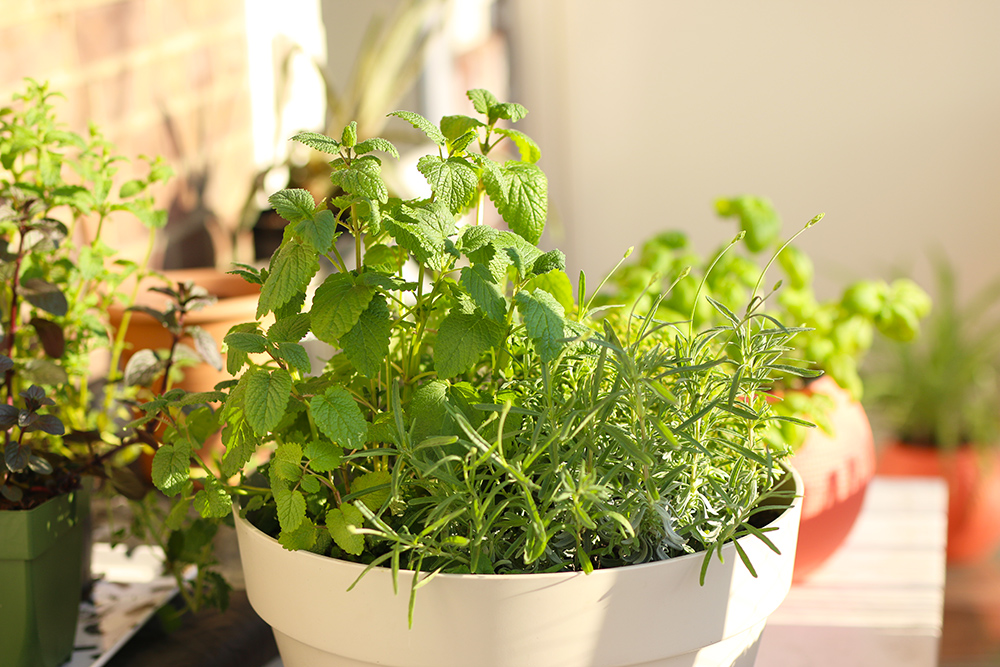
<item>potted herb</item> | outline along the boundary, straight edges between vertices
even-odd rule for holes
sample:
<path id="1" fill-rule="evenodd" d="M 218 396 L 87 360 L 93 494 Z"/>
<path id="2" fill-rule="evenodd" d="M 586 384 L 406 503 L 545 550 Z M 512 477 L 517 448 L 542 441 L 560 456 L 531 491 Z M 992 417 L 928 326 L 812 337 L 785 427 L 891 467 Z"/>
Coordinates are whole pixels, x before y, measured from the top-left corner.
<path id="1" fill-rule="evenodd" d="M 802 580 L 823 563 L 845 540 L 859 513 L 867 486 L 875 470 L 875 450 L 871 427 L 861 403 L 862 385 L 857 369 L 877 333 L 890 340 L 908 341 L 917 334 L 920 319 L 929 311 L 929 298 L 914 282 L 903 279 L 889 283 L 878 280 L 857 281 L 846 287 L 839 298 L 820 302 L 813 293 L 813 263 L 800 248 L 781 242 L 781 220 L 770 200 L 746 195 L 717 200 L 715 209 L 720 216 L 736 220 L 743 235 L 738 252 L 720 250 L 705 260 L 694 252 L 683 232 L 663 232 L 644 243 L 639 257 L 611 279 L 615 295 L 620 298 L 639 297 L 649 304 L 673 283 L 677 283 L 657 307 L 657 316 L 668 321 L 692 317 L 698 322 L 721 321 L 716 310 L 694 300 L 699 290 L 735 310 L 760 278 L 763 262 L 777 253 L 777 262 L 782 272 L 782 287 L 768 303 L 765 311 L 785 323 L 810 329 L 798 335 L 792 356 L 809 360 L 825 373 L 820 378 L 784 377 L 774 387 L 781 398 L 774 407 L 778 414 L 802 417 L 818 424 L 820 429 L 805 430 L 791 421 L 776 423 L 772 436 L 795 447 L 792 464 L 803 477 L 805 485 L 795 577 Z M 692 265 L 698 268 L 685 278 L 678 278 L 681 271 Z"/>
<path id="2" fill-rule="evenodd" d="M 475 89 L 468 94 L 479 117 L 447 116 L 436 126 L 414 112 L 393 113 L 424 132 L 439 149 L 417 163 L 434 193 L 428 200 L 392 200 L 380 176 L 382 154 L 396 154 L 383 138 L 357 138 L 353 123 L 337 138 L 304 132 L 295 138 L 332 156 L 332 179 L 346 194 L 319 204 L 303 190 L 282 190 L 270 198 L 289 226 L 267 270 L 237 269 L 248 280 L 262 285 L 256 320 L 237 326 L 226 336 L 228 370 L 239 377 L 210 394 L 168 393 L 144 408 L 168 427 L 153 459 L 153 481 L 185 511 L 193 505 L 206 520 L 226 521 L 234 506 L 250 601 L 274 630 L 287 665 L 358 664 L 633 664 L 697 651 L 714 664 L 751 662 L 763 623 L 789 589 L 796 534 L 795 478 L 779 464 L 789 451 L 764 437 L 769 423 L 796 418 L 775 415 L 767 391 L 776 372 L 811 374 L 783 360 L 795 332 L 758 313 L 764 298 L 757 289 L 738 312 L 717 304 L 723 325 L 664 324 L 630 303 L 620 316 L 597 322 L 583 275 L 574 293 L 561 252 L 538 249 L 546 217 L 546 181 L 533 140 L 504 123 L 520 121 L 526 109 Z M 185 410 L 199 401 L 220 406 L 200 416 L 224 422 L 225 455 L 216 463 L 197 453 L 199 420 Z M 301 341 L 309 332 L 340 350 L 314 377 Z M 310 296 L 308 286 L 318 269 L 317 255 L 326 255 L 337 268 Z M 337 249 L 338 225 L 353 236 L 354 270 Z M 478 224 L 491 201 L 509 227 L 502 231 Z M 253 476 L 237 478 L 243 466 L 262 453 L 269 459 Z M 494 160 L 504 145 L 516 147 L 520 159 Z"/>
<path id="3" fill-rule="evenodd" d="M 997 306 L 1000 283 L 995 282 L 983 288 L 965 304 L 959 303 L 954 272 L 944 258 L 936 262 L 935 307 L 920 337 L 912 345 L 880 347 L 866 371 L 867 400 L 889 435 L 879 452 L 878 470 L 879 474 L 941 476 L 949 482 L 949 496 L 947 557 L 950 563 L 971 563 L 993 556 L 1000 541 L 1000 460 L 997 446 L 1000 442 L 1000 328 L 997 318 Z"/>
<path id="4" fill-rule="evenodd" d="M 150 161 L 148 174 L 122 184 L 115 194 L 112 185 L 120 158 L 95 128 L 86 139 L 61 127 L 54 116 L 49 86 L 29 81 L 23 94 L 15 96 L 13 105 L 0 109 L 0 337 L 0 428 L 3 432 L 4 463 L 0 467 L 0 643 L 0 664 L 13 665 L 59 665 L 72 651 L 82 578 L 89 578 L 87 489 L 81 485 L 81 476 L 103 477 L 121 493 L 137 498 L 147 491 L 125 466 L 128 452 L 121 448 L 114 420 L 116 400 L 129 393 L 119 382 L 95 380 L 90 373 L 94 356 L 109 349 L 120 352 L 121 342 L 112 343 L 105 314 L 110 304 L 131 297 L 121 287 L 128 277 L 140 271 L 140 264 L 119 259 L 101 237 L 120 215 L 135 215 L 152 229 L 165 223 L 165 214 L 155 209 L 146 188 L 169 175 L 169 170 L 157 160 Z"/>

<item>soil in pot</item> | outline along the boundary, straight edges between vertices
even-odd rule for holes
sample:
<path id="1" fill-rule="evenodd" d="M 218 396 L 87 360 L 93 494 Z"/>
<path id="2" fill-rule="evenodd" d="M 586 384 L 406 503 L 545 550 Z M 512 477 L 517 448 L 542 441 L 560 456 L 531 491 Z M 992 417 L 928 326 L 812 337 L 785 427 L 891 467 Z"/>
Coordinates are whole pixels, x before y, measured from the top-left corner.
<path id="1" fill-rule="evenodd" d="M 829 418 L 832 426 L 832 434 L 818 428 L 810 429 L 803 444 L 789 462 L 803 478 L 804 493 L 794 576 L 796 581 L 804 580 L 832 556 L 846 539 L 860 512 L 868 485 L 875 472 L 876 459 L 872 429 L 863 407 L 829 377 L 824 376 L 809 384 L 809 391 L 825 394 L 833 399 L 834 404 Z"/>
<path id="2" fill-rule="evenodd" d="M 1000 453 L 993 449 L 981 452 L 969 444 L 952 451 L 943 451 L 935 447 L 896 442 L 889 442 L 879 452 L 878 474 L 890 475 L 933 476 L 943 478 L 948 485 L 949 494 L 947 544 L 947 560 L 949 564 L 970 564 L 984 561 L 995 554 L 1000 544 Z"/>

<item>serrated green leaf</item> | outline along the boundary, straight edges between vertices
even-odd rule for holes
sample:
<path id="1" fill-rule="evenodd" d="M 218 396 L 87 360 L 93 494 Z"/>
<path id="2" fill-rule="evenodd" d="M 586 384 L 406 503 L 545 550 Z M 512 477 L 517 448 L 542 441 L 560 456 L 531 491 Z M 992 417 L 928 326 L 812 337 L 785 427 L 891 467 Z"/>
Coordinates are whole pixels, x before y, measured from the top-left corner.
<path id="1" fill-rule="evenodd" d="M 300 482 L 300 488 L 307 494 L 317 494 L 323 486 L 317 477 L 313 475 L 304 475 Z"/>
<path id="2" fill-rule="evenodd" d="M 225 427 L 223 429 L 221 437 L 226 449 L 221 465 L 221 473 L 227 478 L 237 474 L 251 459 L 259 441 L 252 428 L 245 420 L 243 408 L 235 409 L 229 409 Z"/>
<path id="3" fill-rule="evenodd" d="M 553 270 L 531 278 L 524 287 L 530 291 L 538 288 L 552 295 L 564 309 L 564 313 L 570 311 L 574 308 L 574 294 L 571 282 L 567 274 L 560 270 Z"/>
<path id="4" fill-rule="evenodd" d="M 300 132 L 291 138 L 292 139 L 321 152 L 334 155 L 339 154 L 340 150 L 340 143 L 334 139 L 319 133 L 311 132 Z"/>
<path id="5" fill-rule="evenodd" d="M 446 138 L 438 128 L 428 120 L 419 114 L 413 112 L 400 110 L 389 113 L 388 116 L 394 116 L 403 119 L 422 132 L 437 145 L 442 146 L 446 145 Z"/>
<path id="6" fill-rule="evenodd" d="M 560 340 L 565 337 L 565 328 L 564 309 L 552 295 L 539 288 L 531 292 L 521 291 L 516 295 L 515 300 L 524 320 L 527 332 L 542 360 L 547 362 L 556 358 L 564 345 Z"/>
<path id="7" fill-rule="evenodd" d="M 120 199 L 125 199 L 130 198 L 138 194 L 144 190 L 146 186 L 145 182 L 139 179 L 133 179 L 125 182 L 121 187 L 118 195 Z"/>
<path id="8" fill-rule="evenodd" d="M 347 192 L 360 195 L 364 197 L 384 203 L 388 202 L 388 191 L 381 175 L 381 161 L 373 155 L 365 155 L 352 160 L 349 164 L 342 160 L 336 160 L 331 164 L 332 170 L 330 178 L 333 184 L 342 188 Z"/>
<path id="9" fill-rule="evenodd" d="M 445 435 L 454 435 L 457 428 L 447 409 L 449 383 L 443 380 L 433 380 L 422 385 L 414 391 L 409 410 L 409 415 L 412 431 L 411 435 L 413 442 L 420 442 L 430 436 Z"/>
<path id="10" fill-rule="evenodd" d="M 242 351 L 231 347 L 227 352 L 226 357 L 226 368 L 228 373 L 232 376 L 238 376 L 244 365 L 248 364 L 249 358 L 248 353 Z M 243 333 L 256 333 L 258 330 L 257 324 L 248 322 L 235 325 L 231 328 L 227 335 L 238 332 Z"/>
<path id="11" fill-rule="evenodd" d="M 348 148 L 353 148 L 357 140 L 357 121 L 351 121 L 348 125 L 344 127 L 342 134 L 342 139 L 341 141 L 342 145 Z"/>
<path id="12" fill-rule="evenodd" d="M 376 294 L 371 300 L 367 308 L 360 316 L 354 327 L 340 338 L 340 343 L 345 354 L 353 366 L 364 377 L 373 379 L 377 377 L 388 354 L 390 337 L 392 332 L 392 320 L 384 295 Z"/>
<path id="13" fill-rule="evenodd" d="M 386 471 L 376 471 L 366 473 L 356 478 L 351 485 L 351 492 L 370 509 L 377 512 L 389 498 L 390 492 L 388 486 L 391 482 L 391 474 Z M 383 485 L 387 487 L 364 493 L 366 490 Z"/>
<path id="14" fill-rule="evenodd" d="M 269 371 L 260 368 L 248 370 L 244 377 L 245 383 L 245 418 L 256 434 L 262 436 L 268 434 L 277 424 L 284 414 L 285 408 L 291 395 L 292 381 L 290 374 L 284 369 L 276 369 Z"/>
<path id="15" fill-rule="evenodd" d="M 293 231 L 312 245 L 321 254 L 326 254 L 330 251 L 334 241 L 338 235 L 336 231 L 337 222 L 332 212 L 324 209 L 307 218 L 301 220 L 294 224 Z"/>
<path id="16" fill-rule="evenodd" d="M 170 510 L 163 524 L 171 531 L 177 531 L 181 529 L 186 518 L 191 505 L 191 499 L 182 497 L 177 500 Z"/>
<path id="17" fill-rule="evenodd" d="M 498 322 L 503 321 L 506 315 L 508 305 L 501 286 L 496 283 L 493 276 L 487 267 L 483 265 L 475 265 L 471 267 L 462 267 L 461 272 L 460 283 L 469 294 L 473 302 L 491 319 Z"/>
<path id="18" fill-rule="evenodd" d="M 313 333 L 322 341 L 336 345 L 344 335 L 357 325 L 359 319 L 368 307 L 376 291 L 369 286 L 356 283 L 352 274 L 336 273 L 329 276 L 316 290 L 310 312 L 311 326 Z"/>
<path id="19" fill-rule="evenodd" d="M 489 112 L 490 120 L 497 119 L 505 119 L 516 122 L 524 118 L 528 112 L 526 108 L 519 104 L 515 103 L 499 103 L 491 106 Z"/>
<path id="20" fill-rule="evenodd" d="M 285 239 L 271 260 L 268 277 L 264 284 L 258 302 L 257 319 L 270 311 L 276 311 L 282 306 L 292 301 L 294 297 L 304 293 L 310 282 L 319 269 L 316 249 L 307 241 L 286 231 Z"/>
<path id="21" fill-rule="evenodd" d="M 240 332 L 231 332 L 225 336 L 224 341 L 230 350 L 237 350 L 242 352 L 256 354 L 265 352 L 267 339 L 262 335 L 258 333 Z"/>
<path id="22" fill-rule="evenodd" d="M 385 139 L 380 137 L 373 137 L 357 144 L 354 148 L 355 153 L 359 155 L 371 152 L 377 150 L 388 154 L 399 160 L 399 154 L 396 148 L 392 143 Z"/>
<path id="23" fill-rule="evenodd" d="M 484 188 L 488 197 L 498 209 L 502 205 L 506 206 L 508 193 L 510 186 L 510 179 L 499 164 L 487 157 L 473 154 L 472 158 L 480 169 Z"/>
<path id="24" fill-rule="evenodd" d="M 440 124 L 441 131 L 448 141 L 453 141 L 466 134 L 470 130 L 474 130 L 480 127 L 484 127 L 486 125 L 479 120 L 465 115 L 452 115 L 442 117 Z"/>
<path id="25" fill-rule="evenodd" d="M 167 495 L 175 495 L 180 492 L 189 481 L 190 469 L 190 462 L 192 450 L 190 444 L 185 441 L 180 441 L 174 444 L 165 444 L 160 446 L 154 455 L 151 467 L 151 478 L 154 484 Z"/>
<path id="26" fill-rule="evenodd" d="M 532 266 L 537 259 L 543 254 L 541 250 L 518 235 L 510 231 L 500 231 L 491 245 L 492 252 L 486 252 L 482 249 L 470 255 L 470 259 L 475 264 L 483 264 L 483 258 L 488 258 L 485 264 L 497 283 L 505 282 L 508 267 L 515 263 L 515 258 L 523 266 Z"/>
<path id="27" fill-rule="evenodd" d="M 499 233 L 496 229 L 484 225 L 466 226 L 462 232 L 459 241 L 458 246 L 461 251 L 467 254 L 488 246 L 496 239 Z"/>
<path id="28" fill-rule="evenodd" d="M 299 223 L 306 220 L 310 220 L 314 217 L 315 201 L 310 191 L 302 189 L 284 189 L 271 195 L 268 200 L 276 212 L 289 223 Z"/>
<path id="29" fill-rule="evenodd" d="M 281 359 L 304 375 L 308 375 L 312 372 L 311 363 L 308 353 L 303 346 L 298 343 L 285 342 L 277 344 L 278 354 Z"/>
<path id="30" fill-rule="evenodd" d="M 394 209 L 391 216 L 386 216 L 383 221 L 386 229 L 393 237 L 398 245 L 411 252 L 418 261 L 438 269 L 443 268 L 447 240 L 455 231 L 454 215 L 443 201 L 428 201 L 415 206 L 403 204 Z"/>
<path id="31" fill-rule="evenodd" d="M 282 530 L 278 537 L 278 541 L 281 546 L 287 550 L 293 551 L 300 550 L 312 550 L 318 540 L 319 530 L 309 517 L 304 517 L 298 527 L 293 530 Z"/>
<path id="32" fill-rule="evenodd" d="M 194 507 L 203 518 L 222 518 L 228 516 L 232 509 L 232 501 L 224 486 L 213 476 L 207 476 L 204 480 L 204 487 L 196 493 L 194 500 Z"/>
<path id="33" fill-rule="evenodd" d="M 306 313 L 299 313 L 277 321 L 267 330 L 267 339 L 274 343 L 287 342 L 297 343 L 309 332 L 310 326 L 310 316 Z"/>
<path id="34" fill-rule="evenodd" d="M 364 266 L 384 273 L 393 274 L 399 269 L 399 262 L 398 249 L 382 244 L 373 244 L 365 253 L 363 261 Z"/>
<path id="35" fill-rule="evenodd" d="M 277 508 L 277 515 L 282 532 L 287 531 L 293 531 L 300 526 L 306 518 L 306 504 L 304 496 L 300 491 L 281 488 L 274 488 L 273 493 Z"/>
<path id="36" fill-rule="evenodd" d="M 472 89 L 467 91 L 467 96 L 472 102 L 474 107 L 477 112 L 485 115 L 489 113 L 490 108 L 500 103 L 495 96 L 486 89 Z"/>
<path id="37" fill-rule="evenodd" d="M 452 312 L 441 323 L 434 348 L 434 363 L 439 378 L 446 379 L 451 378 L 466 372 L 474 367 L 492 347 L 499 345 L 503 337 L 503 329 L 502 325 L 477 313 L 471 315 Z"/>
<path id="38" fill-rule="evenodd" d="M 517 130 L 505 128 L 496 128 L 494 132 L 510 139 L 516 146 L 520 154 L 521 161 L 527 163 L 535 163 L 541 158 L 541 151 L 537 144 L 529 137 L 523 133 Z"/>
<path id="39" fill-rule="evenodd" d="M 271 474 L 273 479 L 283 481 L 293 485 L 301 479 L 303 472 L 301 464 L 303 453 L 302 446 L 294 442 L 286 442 L 279 445 L 275 451 L 271 464 Z"/>
<path id="40" fill-rule="evenodd" d="M 478 177 L 474 171 L 463 158 L 455 157 L 444 159 L 438 156 L 428 155 L 421 158 L 418 162 L 417 168 L 425 177 L 436 197 L 444 202 L 452 213 L 457 213 L 463 210 L 474 198 L 478 184 Z"/>
<path id="41" fill-rule="evenodd" d="M 305 455 L 309 462 L 309 468 L 317 472 L 330 472 L 340 467 L 342 460 L 343 452 L 343 448 L 328 440 L 314 440 L 307 443 L 305 447 Z"/>
<path id="42" fill-rule="evenodd" d="M 543 172 L 536 165 L 523 162 L 509 161 L 503 165 L 503 171 L 509 180 L 504 201 L 494 201 L 500 214 L 511 230 L 532 244 L 537 244 L 544 230 L 547 213 L 547 180 Z"/>
<path id="43" fill-rule="evenodd" d="M 326 516 L 327 529 L 336 544 L 347 553 L 354 555 L 360 555 L 364 550 L 364 539 L 363 535 L 353 533 L 348 529 L 349 525 L 363 527 L 363 515 L 352 505 L 346 504 L 338 508 L 333 508 L 329 510 Z"/>
<path id="44" fill-rule="evenodd" d="M 326 390 L 323 394 L 314 396 L 310 403 L 310 409 L 317 426 L 333 443 L 347 449 L 361 449 L 364 445 L 367 433 L 367 424 L 357 404 L 344 387 L 335 386 Z"/>

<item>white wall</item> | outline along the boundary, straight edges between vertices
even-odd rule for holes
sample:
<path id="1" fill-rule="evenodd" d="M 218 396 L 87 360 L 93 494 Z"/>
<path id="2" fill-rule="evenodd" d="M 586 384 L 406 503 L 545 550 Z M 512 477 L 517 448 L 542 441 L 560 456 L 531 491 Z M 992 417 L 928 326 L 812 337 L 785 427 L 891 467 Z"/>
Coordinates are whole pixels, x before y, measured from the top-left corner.
<path id="1" fill-rule="evenodd" d="M 800 244 L 814 257 L 824 292 L 850 278 L 889 274 L 891 266 L 916 265 L 921 282 L 927 283 L 926 250 L 940 246 L 958 263 L 967 291 L 1000 270 L 1000 213 L 1000 3 L 991 1 L 845 0 L 835 3 L 767 0 L 758 2 L 688 2 L 656 0 L 509 0 L 508 20 L 514 58 L 512 82 L 515 98 L 532 112 L 522 124 L 542 145 L 542 165 L 550 176 L 552 219 L 564 222 L 567 239 L 554 241 L 569 254 L 571 270 L 585 269 L 592 280 L 612 267 L 625 248 L 662 229 L 684 228 L 704 251 L 733 236 L 735 226 L 716 220 L 711 204 L 718 195 L 752 193 L 770 196 L 783 216 L 787 235 L 821 210 L 828 215 Z"/>

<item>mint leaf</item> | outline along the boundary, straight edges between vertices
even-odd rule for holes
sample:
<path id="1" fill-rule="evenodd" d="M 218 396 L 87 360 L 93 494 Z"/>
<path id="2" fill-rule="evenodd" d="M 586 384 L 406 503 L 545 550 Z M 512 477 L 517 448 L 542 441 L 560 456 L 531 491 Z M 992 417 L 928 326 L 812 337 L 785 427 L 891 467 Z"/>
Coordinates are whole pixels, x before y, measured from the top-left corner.
<path id="1" fill-rule="evenodd" d="M 267 339 L 273 342 L 298 342 L 309 332 L 310 324 L 310 318 L 308 314 L 304 313 L 299 313 L 277 321 L 267 330 Z"/>
<path id="2" fill-rule="evenodd" d="M 516 146 L 520 154 L 521 161 L 527 163 L 535 163 L 541 158 L 541 151 L 537 144 L 529 137 L 523 133 L 517 130 L 505 128 L 495 128 L 494 132 L 510 139 Z"/>
<path id="3" fill-rule="evenodd" d="M 228 373 L 232 376 L 238 376 L 244 365 L 248 363 L 249 358 L 247 353 L 232 347 L 227 350 L 226 359 L 226 368 Z M 248 322 L 235 325 L 231 327 L 227 336 L 233 333 L 244 333 L 255 334 L 259 331 L 256 323 L 252 322 Z"/>
<path id="4" fill-rule="evenodd" d="M 210 475 L 204 479 L 204 487 L 195 494 L 194 501 L 194 507 L 203 518 L 222 518 L 228 516 L 232 509 L 232 501 L 224 486 L 214 477 Z"/>
<path id="5" fill-rule="evenodd" d="M 352 160 L 349 164 L 343 159 L 334 160 L 331 164 L 332 171 L 330 177 L 331 183 L 342 188 L 347 192 L 360 195 L 364 197 L 384 203 L 388 202 L 388 192 L 385 184 L 381 176 L 381 160 L 368 154 Z"/>
<path id="6" fill-rule="evenodd" d="M 312 245 L 321 255 L 329 252 L 337 235 L 336 231 L 337 222 L 333 213 L 328 210 L 321 210 L 310 216 L 295 223 L 293 227 L 293 231 Z"/>
<path id="7" fill-rule="evenodd" d="M 317 288 L 310 313 L 312 331 L 322 341 L 336 345 L 342 336 L 356 326 L 359 318 L 369 305 L 376 292 L 370 286 L 355 284 L 352 274 L 336 273 L 331 275 Z"/>
<path id="8" fill-rule="evenodd" d="M 475 172 L 466 161 L 458 157 L 452 157 L 445 160 L 438 156 L 428 155 L 421 158 L 418 162 L 417 168 L 425 177 L 436 197 L 444 202 L 452 213 L 457 213 L 463 210 L 474 198 L 478 184 L 478 178 Z"/>
<path id="9" fill-rule="evenodd" d="M 535 165 L 524 162 L 508 161 L 503 165 L 503 171 L 509 180 L 504 200 L 500 201 L 494 200 L 500 214 L 512 231 L 535 245 L 541 237 L 545 224 L 547 213 L 547 180 L 542 170 Z"/>
<path id="10" fill-rule="evenodd" d="M 418 261 L 440 269 L 443 261 L 442 255 L 446 247 L 446 241 L 455 231 L 454 215 L 444 203 L 439 201 L 428 201 L 416 206 L 401 204 L 394 209 L 391 216 L 384 218 L 384 226 L 394 238 L 398 245 L 411 252 Z"/>
<path id="11" fill-rule="evenodd" d="M 398 248 L 393 248 L 383 244 L 375 244 L 367 249 L 363 258 L 363 266 L 385 273 L 392 274 L 398 270 L 400 265 Z"/>
<path id="12" fill-rule="evenodd" d="M 284 414 L 285 408 L 291 395 L 292 381 L 290 374 L 285 369 L 276 369 L 269 371 L 258 368 L 247 371 L 241 381 L 245 386 L 245 417 L 257 435 L 263 436 L 271 432 Z"/>
<path id="13" fill-rule="evenodd" d="M 295 551 L 298 550 L 313 550 L 314 546 L 317 542 L 319 538 L 318 530 L 314 523 L 308 517 L 304 517 L 294 530 L 282 530 L 278 537 L 278 541 L 281 546 L 287 550 Z"/>
<path id="14" fill-rule="evenodd" d="M 300 491 L 281 488 L 273 488 L 273 494 L 277 507 L 277 515 L 282 532 L 293 531 L 300 526 L 306 518 L 306 504 L 304 496 Z"/>
<path id="15" fill-rule="evenodd" d="M 227 478 L 237 474 L 251 459 L 259 440 L 255 435 L 251 426 L 246 422 L 242 408 L 229 409 L 225 427 L 222 432 L 222 441 L 226 448 L 221 465 L 221 473 Z M 232 393 L 229 399 L 232 400 Z"/>
<path id="16" fill-rule="evenodd" d="M 302 447 L 296 442 L 284 442 L 276 448 L 271 464 L 271 476 L 273 480 L 280 480 L 293 485 L 299 481 L 304 473 L 301 464 L 303 454 Z"/>
<path id="17" fill-rule="evenodd" d="M 438 376 L 443 379 L 452 378 L 473 368 L 488 350 L 502 342 L 503 332 L 502 325 L 479 314 L 470 315 L 452 312 L 441 323 L 434 348 L 434 362 Z"/>
<path id="18" fill-rule="evenodd" d="M 292 140 L 297 141 L 318 151 L 334 155 L 339 154 L 340 148 L 340 143 L 331 138 L 319 133 L 305 131 L 299 133 L 292 137 Z"/>
<path id="19" fill-rule="evenodd" d="M 532 264 L 531 269 L 531 273 L 538 275 L 550 272 L 556 270 L 565 270 L 566 264 L 566 259 L 565 254 L 561 251 L 556 249 L 545 253 L 537 258 Z"/>
<path id="20" fill-rule="evenodd" d="M 455 428 L 454 420 L 450 416 L 445 405 L 448 403 L 447 393 L 449 386 L 448 382 L 441 380 L 433 380 L 422 385 L 414 391 L 409 410 L 409 415 L 412 431 L 412 442 L 419 443 L 428 436 L 443 435 L 452 435 Z"/>
<path id="21" fill-rule="evenodd" d="M 354 327 L 340 338 L 340 343 L 345 354 L 352 364 L 364 377 L 371 378 L 377 377 L 388 354 L 390 337 L 392 330 L 392 321 L 384 295 L 376 294 L 371 300 L 366 310 L 362 313 Z"/>
<path id="22" fill-rule="evenodd" d="M 492 275 L 487 267 L 481 264 L 470 267 L 462 267 L 461 272 L 460 283 L 469 294 L 472 300 L 489 318 L 498 322 L 503 321 L 506 315 L 508 305 L 501 286 L 495 282 Z"/>
<path id="23" fill-rule="evenodd" d="M 488 197 L 498 208 L 502 205 L 506 206 L 508 193 L 510 186 L 510 179 L 499 164 L 488 158 L 474 153 L 471 157 L 480 169 L 484 187 Z"/>
<path id="24" fill-rule="evenodd" d="M 360 555 L 364 550 L 364 539 L 363 535 L 352 533 L 347 526 L 363 527 L 363 516 L 359 510 L 352 505 L 346 504 L 338 508 L 331 509 L 327 512 L 326 519 L 327 528 L 335 543 L 346 552 L 353 555 Z"/>
<path id="25" fill-rule="evenodd" d="M 224 341 L 230 350 L 236 350 L 242 352 L 256 354 L 266 352 L 266 340 L 264 336 L 258 333 L 240 332 L 231 332 L 225 336 Z"/>
<path id="26" fill-rule="evenodd" d="M 385 139 L 380 137 L 374 137 L 357 144 L 354 148 L 355 153 L 359 155 L 367 153 L 376 150 L 386 153 L 398 159 L 400 157 L 396 148 L 392 143 Z"/>
<path id="27" fill-rule="evenodd" d="M 314 218 L 315 200 L 308 190 L 300 189 L 284 189 L 271 195 L 268 200 L 280 216 L 290 223 L 296 223 Z"/>
<path id="28" fill-rule="evenodd" d="M 564 313 L 574 309 L 574 292 L 570 279 L 564 271 L 554 270 L 531 278 L 525 286 L 527 290 L 532 291 L 537 288 L 545 291 L 553 296 L 564 309 Z"/>
<path id="29" fill-rule="evenodd" d="M 453 141 L 464 135 L 470 130 L 485 126 L 485 124 L 479 120 L 465 115 L 452 115 L 442 117 L 440 124 L 441 131 L 448 141 Z"/>
<path id="30" fill-rule="evenodd" d="M 272 259 L 269 266 L 269 273 L 260 294 L 256 316 L 260 318 L 269 311 L 276 311 L 306 289 L 310 281 L 319 269 L 316 249 L 308 242 L 286 230 L 286 236 L 281 246 Z"/>
<path id="31" fill-rule="evenodd" d="M 489 113 L 491 107 L 500 104 L 495 96 L 487 90 L 483 89 L 473 89 L 466 92 L 467 96 L 472 102 L 474 107 L 477 112 L 485 115 Z"/>
<path id="32" fill-rule="evenodd" d="M 491 121 L 498 119 L 506 119 L 515 122 L 524 118 L 528 112 L 526 108 L 519 104 L 515 103 L 499 103 L 491 106 L 489 110 L 489 117 Z"/>
<path id="33" fill-rule="evenodd" d="M 368 426 L 356 402 L 347 390 L 342 387 L 335 386 L 328 389 L 323 394 L 314 396 L 310 403 L 310 409 L 317 426 L 335 444 L 348 449 L 361 449 L 364 445 Z"/>
<path id="34" fill-rule="evenodd" d="M 303 375 L 308 375 L 312 372 L 311 363 L 309 356 L 304 347 L 298 343 L 287 342 L 277 344 L 278 352 L 278 356 L 293 368 L 297 370 Z"/>
<path id="35" fill-rule="evenodd" d="M 342 145 L 348 148 L 353 148 L 357 140 L 357 121 L 352 121 L 346 126 L 345 126 L 342 132 L 342 137 L 341 141 Z"/>
<path id="36" fill-rule="evenodd" d="M 355 479 L 351 485 L 351 491 L 370 509 L 377 512 L 389 498 L 390 492 L 391 474 L 386 471 L 376 471 L 366 473 Z M 365 493 L 369 489 L 383 485 L 387 487 Z"/>
<path id="37" fill-rule="evenodd" d="M 416 129 L 420 130 L 432 141 L 439 146 L 444 146 L 446 143 L 446 138 L 438 128 L 428 120 L 419 114 L 408 111 L 395 111 L 386 115 L 398 117 L 410 123 Z"/>
<path id="38" fill-rule="evenodd" d="M 343 448 L 327 440 L 313 440 L 306 444 L 305 453 L 306 458 L 309 459 L 309 468 L 317 472 L 329 472 L 338 468 L 342 464 Z"/>
<path id="39" fill-rule="evenodd" d="M 180 441 L 173 444 L 164 444 L 159 447 L 153 457 L 151 468 L 151 479 L 155 486 L 166 494 L 171 496 L 180 493 L 189 480 L 192 449 L 188 441 Z"/>
<path id="40" fill-rule="evenodd" d="M 543 255 L 542 251 L 517 234 L 505 230 L 498 233 L 491 245 L 492 254 L 480 250 L 469 257 L 474 264 L 482 264 L 484 260 L 495 280 L 499 283 L 506 279 L 507 268 L 515 263 L 515 258 L 521 266 L 532 266 L 537 259 Z"/>
<path id="41" fill-rule="evenodd" d="M 489 246 L 497 237 L 499 233 L 496 229 L 485 225 L 477 225 L 473 226 L 468 226 L 464 228 L 459 239 L 458 246 L 461 251 L 467 254 L 475 251 L 485 246 Z"/>
<path id="42" fill-rule="evenodd" d="M 556 358 L 564 345 L 560 340 L 565 337 L 565 323 L 563 306 L 550 294 L 539 288 L 531 292 L 521 291 L 516 295 L 515 300 L 524 320 L 527 332 L 542 360 L 547 362 Z"/>

